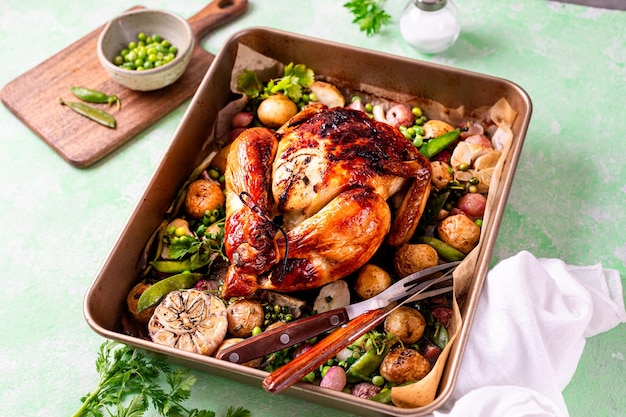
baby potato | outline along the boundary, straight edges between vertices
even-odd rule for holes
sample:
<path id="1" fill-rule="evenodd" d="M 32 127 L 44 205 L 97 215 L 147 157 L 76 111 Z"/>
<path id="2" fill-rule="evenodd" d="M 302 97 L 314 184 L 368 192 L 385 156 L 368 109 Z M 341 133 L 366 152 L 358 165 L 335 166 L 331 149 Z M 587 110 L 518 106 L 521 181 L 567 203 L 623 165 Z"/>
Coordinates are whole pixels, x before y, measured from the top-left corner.
<path id="1" fill-rule="evenodd" d="M 126 298 L 127 303 L 127 307 L 131 315 L 138 323 L 142 324 L 146 324 L 150 319 L 156 308 L 156 305 L 150 308 L 144 310 L 138 313 L 137 311 L 139 299 L 143 293 L 152 285 L 142 281 L 134 286 L 130 291 Z"/>
<path id="2" fill-rule="evenodd" d="M 231 146 L 231 142 L 220 149 L 215 156 L 211 162 L 211 166 L 217 168 L 220 173 L 224 173 L 226 169 L 227 161 Z"/>
<path id="3" fill-rule="evenodd" d="M 430 371 L 431 367 L 429 362 L 420 353 L 413 349 L 398 346 L 390 349 L 390 350 L 383 360 L 379 369 L 380 375 L 388 381 L 398 384 L 419 380 L 425 377 Z"/>
<path id="4" fill-rule="evenodd" d="M 480 236 L 481 229 L 477 224 L 464 214 L 456 214 L 447 217 L 441 222 L 437 228 L 438 235 L 441 240 L 463 253 L 466 254 L 470 252 L 478 243 Z"/>
<path id="5" fill-rule="evenodd" d="M 388 288 L 392 282 L 391 276 L 383 269 L 373 264 L 365 264 L 359 271 L 354 285 L 354 289 L 357 295 L 363 299 L 368 299 L 378 294 Z"/>
<path id="6" fill-rule="evenodd" d="M 444 121 L 438 120 L 428 120 L 423 126 L 424 132 L 424 138 L 434 138 L 453 130 L 454 130 L 454 127 L 448 123 Z"/>
<path id="7" fill-rule="evenodd" d="M 298 112 L 297 104 L 284 95 L 280 93 L 272 95 L 262 101 L 257 110 L 257 115 L 260 121 L 267 127 L 276 129 L 280 127 Z"/>
<path id="8" fill-rule="evenodd" d="M 186 211 L 189 216 L 197 220 L 202 219 L 206 211 L 212 211 L 225 206 L 225 197 L 220 185 L 215 181 L 204 179 L 199 179 L 192 182 L 188 187 L 185 198 L 184 206 Z"/>
<path id="9" fill-rule="evenodd" d="M 314 93 L 317 97 L 317 101 L 329 107 L 330 108 L 340 106 L 338 107 L 343 107 L 345 104 L 345 98 L 341 93 L 334 85 L 321 81 L 314 81 L 309 87 L 312 93 Z"/>
<path id="10" fill-rule="evenodd" d="M 446 187 L 453 180 L 453 176 L 450 170 L 450 166 L 446 163 L 442 161 L 432 161 L 431 163 L 432 171 L 431 182 L 435 187 L 436 189 L 440 190 Z"/>
<path id="11" fill-rule="evenodd" d="M 227 307 L 228 331 L 232 336 L 245 338 L 251 336 L 253 328 L 262 326 L 264 319 L 264 311 L 259 301 L 251 299 L 239 299 Z"/>
<path id="12" fill-rule="evenodd" d="M 438 265 L 439 261 L 439 258 L 436 250 L 429 245 L 425 244 L 419 244 L 405 243 L 396 250 L 393 263 L 395 273 L 401 278 L 405 277 L 415 272 Z"/>
<path id="13" fill-rule="evenodd" d="M 399 340 L 404 343 L 409 344 L 417 342 L 422 336 L 426 327 L 426 321 L 420 312 L 410 307 L 404 306 L 400 306 L 388 315 L 384 322 L 384 328 L 386 333 L 391 333 Z"/>

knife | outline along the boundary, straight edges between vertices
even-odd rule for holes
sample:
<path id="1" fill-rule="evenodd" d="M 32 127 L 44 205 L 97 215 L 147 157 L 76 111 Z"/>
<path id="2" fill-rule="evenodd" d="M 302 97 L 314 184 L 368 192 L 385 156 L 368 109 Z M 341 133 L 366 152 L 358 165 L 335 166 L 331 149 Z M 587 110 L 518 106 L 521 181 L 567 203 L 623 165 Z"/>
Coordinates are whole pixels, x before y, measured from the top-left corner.
<path id="1" fill-rule="evenodd" d="M 215 358 L 227 360 L 234 363 L 243 363 L 289 347 L 342 325 L 366 312 L 385 308 L 397 300 L 422 291 L 442 278 L 423 280 L 434 273 L 449 270 L 444 277 L 448 279 L 453 270 L 461 261 L 442 264 L 416 272 L 400 280 L 376 296 L 364 301 L 297 320 L 249 338 L 217 353 Z M 421 299 L 435 295 L 435 293 L 427 292 Z"/>

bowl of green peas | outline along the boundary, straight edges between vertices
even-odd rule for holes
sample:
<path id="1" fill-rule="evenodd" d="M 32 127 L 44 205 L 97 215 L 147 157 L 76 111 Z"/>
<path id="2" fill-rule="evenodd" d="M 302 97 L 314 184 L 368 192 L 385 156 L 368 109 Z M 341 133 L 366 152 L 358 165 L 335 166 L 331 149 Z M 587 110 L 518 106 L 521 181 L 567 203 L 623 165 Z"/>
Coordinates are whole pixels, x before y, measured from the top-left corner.
<path id="1" fill-rule="evenodd" d="M 148 9 L 140 9 L 127 12 L 116 17 L 107 23 L 98 39 L 97 54 L 101 63 L 111 78 L 130 89 L 141 91 L 150 91 L 160 89 L 172 84 L 181 77 L 189 63 L 194 48 L 194 36 L 188 21 L 175 14 L 164 10 Z"/>

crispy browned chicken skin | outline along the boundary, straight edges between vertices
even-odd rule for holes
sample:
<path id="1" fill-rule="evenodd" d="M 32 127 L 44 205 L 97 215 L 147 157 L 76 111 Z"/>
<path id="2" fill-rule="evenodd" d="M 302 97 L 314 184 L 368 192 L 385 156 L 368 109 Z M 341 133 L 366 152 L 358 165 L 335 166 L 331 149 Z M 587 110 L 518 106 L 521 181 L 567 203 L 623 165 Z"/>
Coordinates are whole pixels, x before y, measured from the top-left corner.
<path id="1" fill-rule="evenodd" d="M 226 172 L 226 254 L 232 262 L 221 293 L 225 298 L 251 295 L 259 288 L 287 292 L 316 288 L 349 275 L 367 262 L 385 240 L 392 246 L 397 246 L 409 240 L 416 228 L 430 191 L 431 163 L 417 151 L 395 127 L 371 119 L 365 112 L 341 107 L 329 108 L 315 104 L 304 109 L 276 132 L 263 128 L 248 128 L 231 145 Z M 387 199 L 400 191 L 406 194 L 398 210 L 392 215 Z"/>

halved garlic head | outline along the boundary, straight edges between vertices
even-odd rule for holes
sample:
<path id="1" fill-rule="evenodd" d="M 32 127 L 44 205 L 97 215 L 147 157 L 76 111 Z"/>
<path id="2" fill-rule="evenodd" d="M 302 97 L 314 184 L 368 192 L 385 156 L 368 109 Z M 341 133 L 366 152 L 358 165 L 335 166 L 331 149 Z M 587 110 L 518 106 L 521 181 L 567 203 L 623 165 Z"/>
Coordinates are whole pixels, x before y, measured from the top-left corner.
<path id="1" fill-rule="evenodd" d="M 171 291 L 157 307 L 148 324 L 148 329 L 151 339 L 156 343 L 204 355 L 210 355 L 215 352 L 226 336 L 228 325 L 226 307 L 221 299 L 208 293 L 192 289 L 188 290 Z"/>

